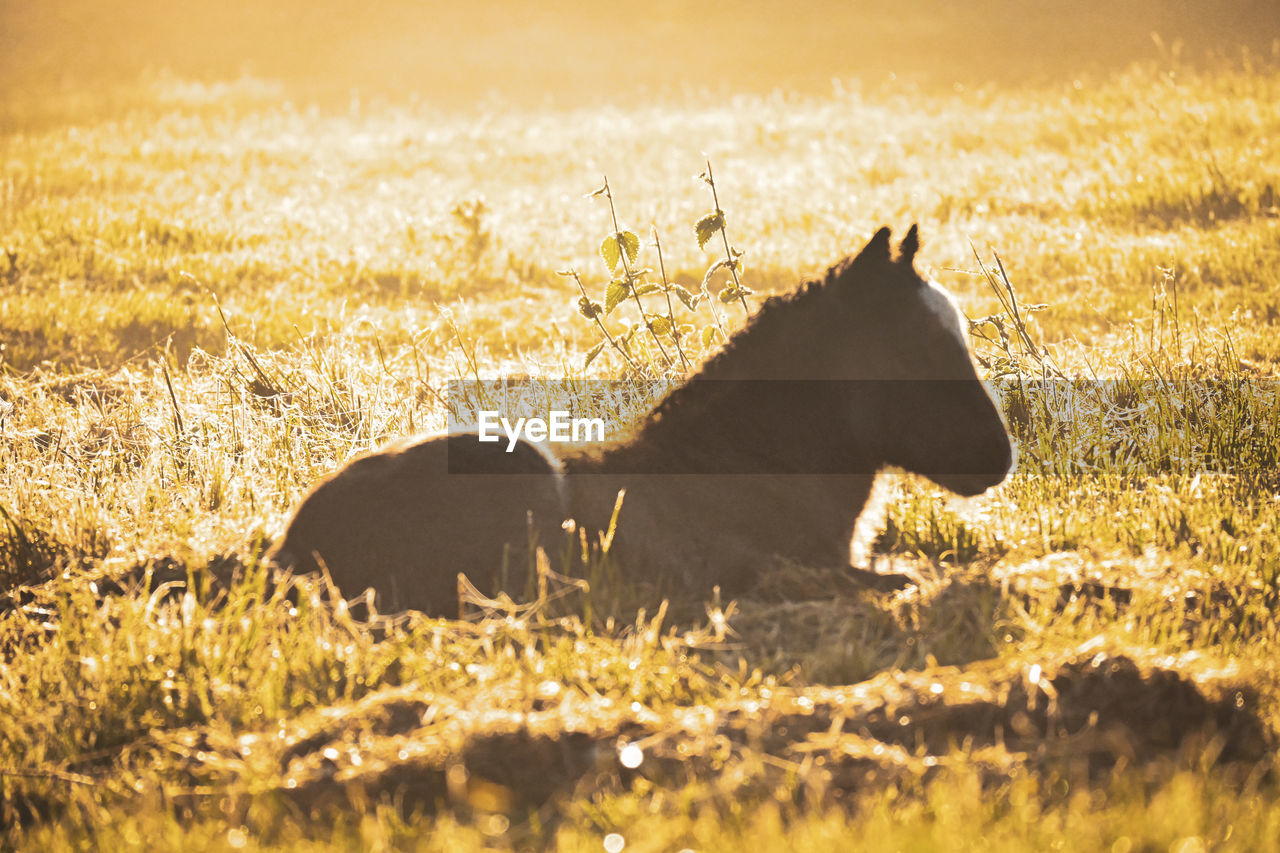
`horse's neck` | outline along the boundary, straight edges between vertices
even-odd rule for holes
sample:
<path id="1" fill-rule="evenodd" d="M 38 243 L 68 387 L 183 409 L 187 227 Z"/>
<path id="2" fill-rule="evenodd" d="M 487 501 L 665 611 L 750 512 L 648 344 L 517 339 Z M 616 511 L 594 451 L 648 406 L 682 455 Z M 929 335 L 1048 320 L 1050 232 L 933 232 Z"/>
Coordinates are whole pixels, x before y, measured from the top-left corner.
<path id="1" fill-rule="evenodd" d="M 571 452 L 563 460 L 575 518 L 597 530 L 607 526 L 619 489 L 627 489 L 622 513 L 624 540 L 632 549 L 649 540 L 670 551 L 670 531 L 686 531 L 690 538 L 679 546 L 690 555 L 705 551 L 709 562 L 733 543 L 762 554 L 781 554 L 817 564 L 846 564 L 852 527 L 866 500 L 879 465 L 872 435 L 852 435 L 860 383 L 836 381 L 881 370 L 878 351 L 863 359 L 855 350 L 870 344 L 848 329 L 840 341 L 830 341 L 830 360 L 803 358 L 803 348 L 822 342 L 804 338 L 804 324 L 783 341 L 776 327 L 747 341 L 740 340 L 707 369 L 671 394 L 629 440 L 587 451 Z M 816 361 L 825 375 L 799 381 L 796 375 L 809 375 Z"/>
<path id="2" fill-rule="evenodd" d="M 780 500 L 798 505 L 820 501 L 836 503 L 835 512 L 845 518 L 856 515 L 865 496 L 864 482 L 851 484 L 847 496 L 835 477 L 818 495 L 800 476 L 829 472 L 873 476 L 879 464 L 865 437 L 849 435 L 847 410 L 858 402 L 845 396 L 858 390 L 858 383 L 810 381 L 737 381 L 696 384 L 686 389 L 651 417 L 633 438 L 598 449 L 565 456 L 564 471 L 582 482 L 578 490 L 591 493 L 596 504 L 615 494 L 619 488 L 642 489 L 670 474 L 680 478 L 713 477 L 724 473 L 723 487 L 738 492 L 733 498 L 746 511 L 776 512 Z M 698 492 L 664 487 L 672 495 Z"/>
<path id="3" fill-rule="evenodd" d="M 877 324 L 864 317 L 853 327 L 834 332 L 817 319 L 823 315 L 811 306 L 802 311 L 797 304 L 780 304 L 771 318 L 759 317 L 754 325 L 738 334 L 727 349 L 679 388 L 673 390 L 642 425 L 633 439 L 604 448 L 582 466 L 600 472 L 682 473 L 703 470 L 749 471 L 754 463 L 774 466 L 792 464 L 799 470 L 826 470 L 833 457 L 847 459 L 865 436 L 850 435 L 849 414 L 868 384 L 830 380 L 870 380 L 895 373 Z M 824 351 L 818 357 L 811 352 L 816 345 Z M 854 457 L 854 464 L 875 462 Z M 838 340 L 815 341 L 813 335 Z"/>

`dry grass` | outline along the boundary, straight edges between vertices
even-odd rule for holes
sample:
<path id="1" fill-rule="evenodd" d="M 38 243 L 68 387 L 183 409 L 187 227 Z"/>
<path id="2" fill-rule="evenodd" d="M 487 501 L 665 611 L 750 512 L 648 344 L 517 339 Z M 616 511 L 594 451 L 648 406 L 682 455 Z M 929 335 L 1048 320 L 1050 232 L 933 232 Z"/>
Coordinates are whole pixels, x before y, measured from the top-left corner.
<path id="1" fill-rule="evenodd" d="M 911 90 L 687 100 L 635 108 L 449 113 L 379 103 L 334 113 L 293 106 L 267 84 L 155 84 L 115 114 L 0 136 L 0 344 L 0 570 L 12 593 L 0 621 L 0 786 L 13 847 L 551 847 L 597 850 L 607 833 L 623 834 L 628 850 L 804 846 L 1177 849 L 1266 847 L 1280 830 L 1275 783 L 1280 500 L 1276 492 L 1280 186 L 1280 74 L 1223 67 L 1210 71 L 1139 69 L 1074 85 L 932 95 Z M 758 291 L 783 289 L 861 245 L 877 225 L 921 222 L 925 261 L 975 318 L 998 312 L 980 265 L 999 255 L 1022 303 L 1047 303 L 1025 330 L 1046 352 L 977 339 L 980 354 L 1005 383 L 1004 407 L 1019 441 L 1019 472 L 983 498 L 958 503 L 918 480 L 893 476 L 867 549 L 880 568 L 916 573 L 919 585 L 892 597 L 848 589 L 806 566 L 789 567 L 739 603 L 671 601 L 618 575 L 605 557 L 558 567 L 594 581 L 591 593 L 453 624 L 410 616 L 362 621 L 324 601 L 322 580 L 270 578 L 255 559 L 301 491 L 322 472 L 392 436 L 440 428 L 443 383 L 471 371 L 577 377 L 595 332 L 574 310 L 577 292 L 553 271 L 569 265 L 595 273 L 608 213 L 584 196 L 607 173 L 625 223 L 661 228 L 668 272 L 696 283 L 713 257 L 698 250 L 690 226 L 710 206 L 694 175 L 712 157 L 735 244 L 747 249 L 747 283 Z M 1034 387 L 1052 369 L 1087 382 Z M 465 203 L 482 196 L 486 213 L 468 222 Z M 619 370 L 602 355 L 591 376 Z"/>

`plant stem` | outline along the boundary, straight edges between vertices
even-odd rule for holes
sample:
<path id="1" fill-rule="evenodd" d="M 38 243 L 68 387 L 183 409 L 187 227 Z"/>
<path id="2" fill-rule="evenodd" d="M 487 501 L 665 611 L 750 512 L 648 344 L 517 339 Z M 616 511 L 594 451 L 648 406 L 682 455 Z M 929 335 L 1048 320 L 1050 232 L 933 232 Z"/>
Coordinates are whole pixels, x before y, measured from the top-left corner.
<path id="1" fill-rule="evenodd" d="M 746 313 L 750 316 L 750 309 L 745 299 L 737 270 L 737 262 L 733 255 L 727 236 L 726 226 L 724 222 L 724 214 L 720 207 L 718 200 L 718 194 L 715 185 L 711 162 L 706 159 L 707 181 L 711 188 L 713 195 L 713 202 L 716 212 L 721 218 L 721 226 L 720 230 L 726 255 L 726 260 L 743 308 Z"/>
<path id="2" fill-rule="evenodd" d="M 674 343 L 683 368 L 686 372 L 691 368 L 684 353 L 680 340 L 680 335 L 674 314 L 674 310 L 670 294 L 670 285 L 665 272 L 665 268 L 659 236 L 655 225 L 651 225 L 652 233 L 659 262 L 663 289 L 666 299 L 668 310 L 668 320 L 670 324 Z"/>
<path id="3" fill-rule="evenodd" d="M 635 285 L 638 277 L 631 272 L 627 259 L 627 253 L 619 237 L 620 233 L 615 207 L 608 181 L 605 175 L 604 182 L 605 195 L 608 200 L 614 228 L 614 239 L 618 242 L 619 255 L 628 289 L 633 297 L 638 309 L 640 317 L 663 357 L 669 368 L 675 362 L 666 351 L 646 315 Z"/>
<path id="4" fill-rule="evenodd" d="M 638 367 L 612 336 L 598 315 L 592 318 L 609 344 L 624 360 L 633 369 L 638 370 Z M 590 304 L 590 298 L 576 270 L 569 268 L 568 273 L 576 282 L 582 295 Z"/>

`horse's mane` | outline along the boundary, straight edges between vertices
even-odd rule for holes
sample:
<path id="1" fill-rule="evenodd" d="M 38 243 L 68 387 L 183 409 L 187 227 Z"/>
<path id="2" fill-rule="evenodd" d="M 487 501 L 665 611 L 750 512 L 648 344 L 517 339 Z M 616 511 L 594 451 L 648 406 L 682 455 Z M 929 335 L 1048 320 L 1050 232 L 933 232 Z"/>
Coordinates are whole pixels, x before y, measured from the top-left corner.
<path id="1" fill-rule="evenodd" d="M 821 279 L 810 279 L 794 292 L 769 297 L 741 330 L 734 334 L 722 349 L 706 362 L 693 378 L 720 379 L 729 367 L 742 360 L 742 356 L 760 349 L 768 350 L 777 338 L 789 332 L 793 334 L 796 317 L 809 312 L 824 295 L 830 296 L 828 287 L 854 270 L 855 257 L 846 257 L 828 269 Z"/>
<path id="2" fill-rule="evenodd" d="M 733 334 L 721 350 L 706 361 L 696 373 L 666 395 L 663 399 L 643 421 L 640 431 L 670 415 L 674 411 L 685 407 L 710 391 L 707 380 L 750 378 L 737 373 L 743 363 L 749 363 L 755 354 L 773 352 L 785 336 L 788 347 L 799 341 L 809 341 L 811 347 L 818 336 L 799 337 L 794 334 L 799 318 L 816 312 L 815 307 L 823 298 L 831 298 L 831 285 L 848 275 L 860 275 L 865 268 L 856 263 L 860 255 L 847 257 L 828 268 L 821 278 L 810 279 L 794 292 L 769 297 L 741 330 Z M 810 325 L 800 321 L 801 328 Z"/>

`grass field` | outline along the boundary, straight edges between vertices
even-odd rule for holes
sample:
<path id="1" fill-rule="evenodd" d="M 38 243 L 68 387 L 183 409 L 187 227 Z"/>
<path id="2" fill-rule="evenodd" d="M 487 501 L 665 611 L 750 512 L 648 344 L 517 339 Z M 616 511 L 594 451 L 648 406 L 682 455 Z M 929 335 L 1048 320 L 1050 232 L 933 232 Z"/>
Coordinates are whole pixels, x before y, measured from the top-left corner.
<path id="1" fill-rule="evenodd" d="M 940 92 L 897 81 L 804 94 L 694 94 L 609 106 L 443 108 L 374 97 L 316 108 L 253 76 L 218 85 L 155 74 L 100 101 L 77 92 L 5 102 L 0 149 L 0 577 L 9 593 L 0 610 L 0 843 L 12 848 L 552 848 L 570 850 L 903 849 L 1262 850 L 1279 838 L 1280 420 L 1280 76 L 1273 59 L 1187 66 L 1173 60 L 1070 80 Z M 786 290 L 861 246 L 880 224 L 922 226 L 922 262 L 974 319 L 999 315 L 1012 339 L 975 324 L 975 348 L 1003 395 L 1020 458 L 1008 482 L 982 497 L 959 502 L 922 480 L 890 473 L 858 549 L 876 568 L 916 573 L 920 584 L 896 594 L 843 591 L 812 567 L 798 567 L 738 601 L 666 601 L 598 556 L 557 566 L 592 579 L 592 591 L 457 623 L 408 615 L 362 621 L 324 601 L 320 579 L 271 580 L 255 559 L 313 479 L 389 437 L 442 428 L 444 383 L 466 375 L 623 376 L 625 366 L 608 351 L 583 369 L 597 332 L 575 309 L 574 267 L 597 299 L 606 286 L 597 246 L 613 226 L 595 190 L 606 173 L 624 226 L 659 230 L 670 277 L 696 286 L 715 254 L 698 249 L 692 223 L 713 207 L 699 174 L 707 157 L 755 298 Z M 1004 315 L 992 285 L 1008 282 L 1031 315 Z"/>

